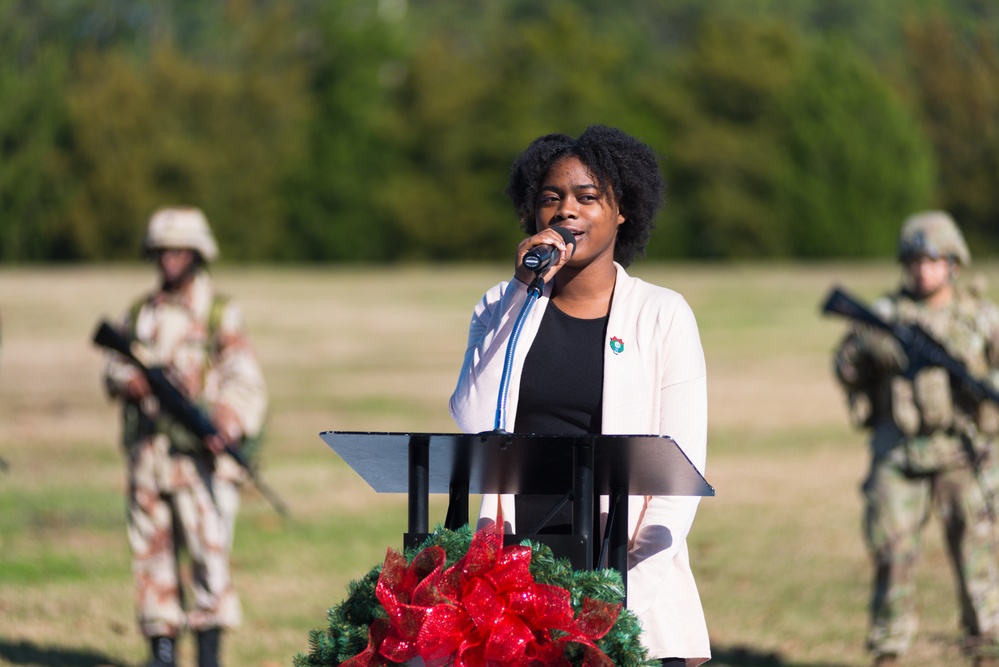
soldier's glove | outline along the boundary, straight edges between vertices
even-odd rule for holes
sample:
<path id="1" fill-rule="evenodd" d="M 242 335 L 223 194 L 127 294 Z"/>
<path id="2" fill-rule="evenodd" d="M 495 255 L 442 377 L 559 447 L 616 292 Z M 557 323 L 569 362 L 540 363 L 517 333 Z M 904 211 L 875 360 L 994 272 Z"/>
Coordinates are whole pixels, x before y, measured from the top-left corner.
<path id="1" fill-rule="evenodd" d="M 840 346 L 835 356 L 835 367 L 838 378 L 847 387 L 856 389 L 869 386 L 881 378 L 898 373 L 908 365 L 908 360 L 898 341 L 888 333 L 866 327 L 859 327 L 849 334 Z"/>

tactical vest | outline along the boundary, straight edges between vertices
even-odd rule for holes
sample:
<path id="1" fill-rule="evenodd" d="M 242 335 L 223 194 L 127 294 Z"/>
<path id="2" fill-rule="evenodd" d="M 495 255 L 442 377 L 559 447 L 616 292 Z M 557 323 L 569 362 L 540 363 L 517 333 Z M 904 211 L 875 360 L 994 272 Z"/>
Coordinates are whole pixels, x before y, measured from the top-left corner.
<path id="1" fill-rule="evenodd" d="M 989 401 L 979 402 L 952 380 L 948 372 L 939 366 L 920 369 L 912 378 L 900 374 L 890 375 L 881 384 L 875 408 L 887 409 L 892 421 L 905 438 L 910 468 L 914 471 L 932 470 L 964 463 L 988 444 L 989 438 L 999 432 L 999 413 L 995 404 Z M 981 317 L 982 301 L 975 294 L 957 289 L 952 302 L 941 308 L 930 308 L 902 293 L 893 294 L 877 304 L 890 312 L 888 319 L 904 324 L 917 323 L 946 348 L 950 355 L 963 363 L 971 374 L 980 378 L 988 378 L 994 353 Z"/>
<path id="2" fill-rule="evenodd" d="M 145 415 L 135 403 L 126 403 L 124 407 L 123 420 L 123 443 L 127 449 L 155 433 L 166 434 L 170 441 L 173 449 L 188 454 L 207 454 L 203 444 L 181 424 L 166 414 L 161 414 L 154 421 Z M 217 361 L 221 353 L 221 346 L 219 332 L 224 311 L 230 300 L 228 296 L 215 293 L 209 310 L 207 324 L 208 335 L 205 344 L 206 357 Z M 251 461 L 256 457 L 262 440 L 262 433 L 251 437 L 245 437 L 240 445 L 241 450 Z M 129 309 L 129 337 L 134 339 L 136 335 L 135 327 L 140 313 L 148 302 L 148 298 L 139 298 Z"/>
<path id="3" fill-rule="evenodd" d="M 207 326 L 208 330 L 208 337 L 206 346 L 210 355 L 217 355 L 220 349 L 218 333 L 225 308 L 229 302 L 229 297 L 225 295 L 215 294 L 209 310 Z M 144 297 L 135 301 L 129 309 L 129 338 L 134 339 L 136 335 L 136 324 L 141 311 L 149 299 Z"/>

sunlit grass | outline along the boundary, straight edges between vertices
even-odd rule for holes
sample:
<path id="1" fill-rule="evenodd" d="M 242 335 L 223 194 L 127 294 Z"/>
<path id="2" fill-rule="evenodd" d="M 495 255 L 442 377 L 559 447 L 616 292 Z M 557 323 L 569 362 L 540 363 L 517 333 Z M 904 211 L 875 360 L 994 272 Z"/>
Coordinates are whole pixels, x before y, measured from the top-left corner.
<path id="1" fill-rule="evenodd" d="M 869 300 L 897 278 L 892 264 L 702 266 L 637 264 L 632 272 L 685 294 L 697 316 L 709 368 L 710 415 L 708 477 L 718 496 L 702 500 L 689 547 L 719 665 L 856 666 L 868 664 L 863 648 L 870 569 L 861 541 L 859 488 L 867 464 L 863 434 L 849 430 L 841 397 L 830 376 L 829 355 L 845 323 L 819 315 L 819 303 L 834 282 Z M 224 657 L 232 665 L 288 665 L 293 654 L 307 649 L 308 630 L 323 625 L 327 608 L 342 599 L 347 585 L 400 544 L 406 521 L 405 497 L 376 494 L 318 438 L 322 430 L 452 432 L 446 405 L 463 354 L 470 310 L 484 290 L 510 273 L 508 266 L 366 269 L 220 268 L 216 282 L 243 304 L 273 396 L 262 474 L 287 502 L 293 517 L 282 522 L 259 493 L 247 487 L 237 530 L 233 567 L 245 614 L 244 625 L 225 640 Z M 135 627 L 124 521 L 124 467 L 118 442 L 117 408 L 102 396 L 98 380 L 101 358 L 88 339 L 99 316 L 117 316 L 138 292 L 153 285 L 147 266 L 0 270 L 0 455 L 10 466 L 0 477 L 0 665 L 141 665 L 146 646 Z M 954 590 L 935 524 L 927 531 L 919 575 L 922 632 L 908 664 L 934 666 L 958 662 Z M 444 518 L 443 499 L 434 499 L 431 522 Z M 180 654 L 190 664 L 190 640 Z"/>

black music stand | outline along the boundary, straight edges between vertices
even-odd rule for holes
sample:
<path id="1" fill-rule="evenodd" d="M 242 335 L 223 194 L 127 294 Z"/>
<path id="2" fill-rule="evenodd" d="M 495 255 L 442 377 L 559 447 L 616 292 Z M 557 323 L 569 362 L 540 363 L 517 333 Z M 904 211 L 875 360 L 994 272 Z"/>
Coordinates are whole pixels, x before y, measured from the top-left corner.
<path id="1" fill-rule="evenodd" d="M 551 436 L 487 433 L 475 435 L 451 434 L 350 432 L 325 431 L 319 436 L 378 493 L 408 493 L 409 503 L 405 546 L 417 546 L 429 532 L 429 493 L 448 493 L 449 503 L 445 527 L 453 530 L 467 523 L 469 494 L 516 494 L 571 495 L 573 502 L 572 535 L 506 535 L 506 543 L 518 543 L 526 538 L 549 545 L 556 556 L 568 557 L 577 570 L 604 566 L 617 569 L 627 583 L 628 495 L 714 496 L 714 491 L 672 439 L 664 436 L 582 435 Z M 604 542 L 599 541 L 599 498 L 602 494 L 611 497 Z"/>

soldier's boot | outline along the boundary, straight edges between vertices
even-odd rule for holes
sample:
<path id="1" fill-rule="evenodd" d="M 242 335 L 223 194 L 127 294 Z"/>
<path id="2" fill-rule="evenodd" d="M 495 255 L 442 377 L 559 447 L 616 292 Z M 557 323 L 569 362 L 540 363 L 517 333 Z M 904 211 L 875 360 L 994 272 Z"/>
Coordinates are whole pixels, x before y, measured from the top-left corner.
<path id="1" fill-rule="evenodd" d="M 176 663 L 175 652 L 175 639 L 171 637 L 161 636 L 151 637 L 152 660 L 148 663 L 147 667 L 175 667 Z"/>
<path id="2" fill-rule="evenodd" d="M 899 664 L 897 656 L 894 654 L 881 654 L 876 656 L 874 662 L 874 667 L 894 667 Z"/>
<path id="3" fill-rule="evenodd" d="M 219 628 L 205 630 L 197 632 L 198 652 L 198 663 L 199 667 L 219 667 L 219 654 L 220 636 L 221 632 Z"/>

